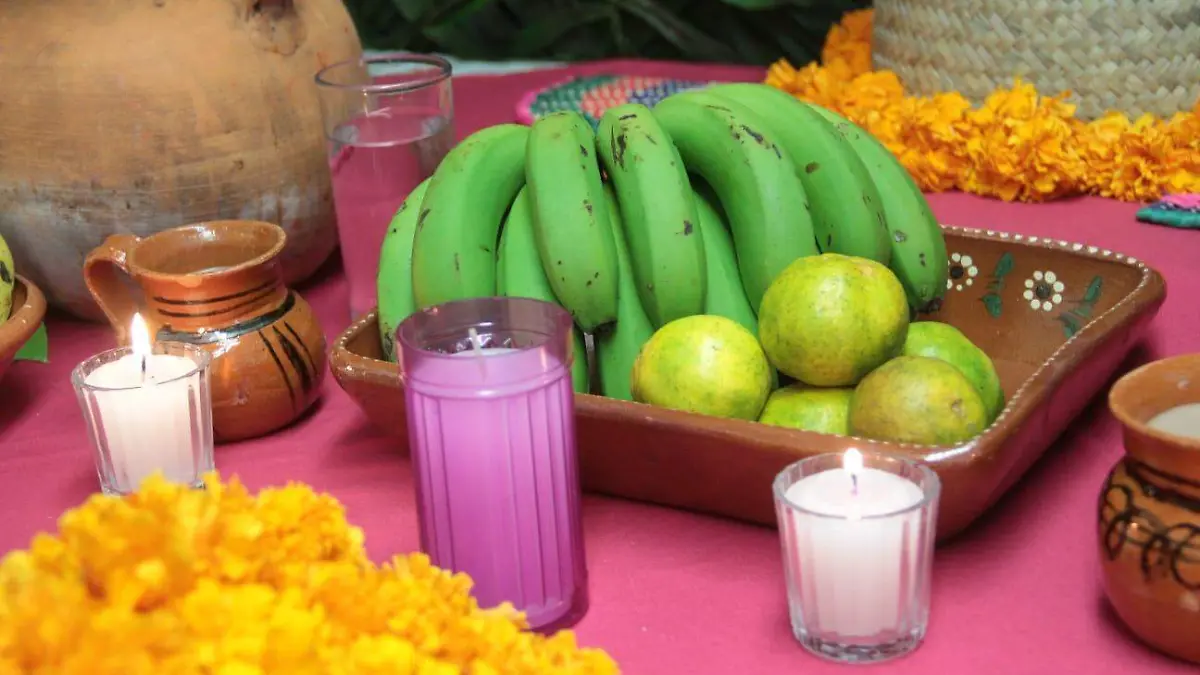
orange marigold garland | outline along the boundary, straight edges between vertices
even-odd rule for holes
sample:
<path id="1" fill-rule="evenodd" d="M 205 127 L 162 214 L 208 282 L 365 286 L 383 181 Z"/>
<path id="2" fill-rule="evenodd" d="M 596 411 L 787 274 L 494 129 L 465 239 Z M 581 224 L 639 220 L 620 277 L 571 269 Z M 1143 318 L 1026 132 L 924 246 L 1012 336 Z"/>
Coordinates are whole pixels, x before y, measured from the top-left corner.
<path id="1" fill-rule="evenodd" d="M 1165 121 L 1148 115 L 1132 121 L 1116 111 L 1088 123 L 1075 118 L 1075 106 L 1065 101 L 1067 94 L 1043 96 L 1030 84 L 1017 79 L 1011 88 L 996 90 L 977 108 L 955 91 L 928 97 L 907 96 L 899 78 L 891 71 L 871 71 L 872 10 L 849 12 L 829 33 L 820 62 L 797 69 L 784 59 L 769 67 L 766 83 L 842 114 L 874 134 L 893 151 L 923 189 L 936 192 L 955 189 L 1005 200 L 1041 201 L 1079 194 L 1092 194 L 1130 201 L 1151 201 L 1167 193 L 1200 192 L 1200 99 L 1192 111 L 1178 114 Z"/>
<path id="2" fill-rule="evenodd" d="M 194 491 L 153 477 L 128 499 L 97 495 L 61 517 L 57 535 L 37 535 L 28 550 L 9 553 L 0 563 L 0 675 L 35 673 L 67 675 L 457 675 L 616 674 L 616 665 L 603 651 L 579 648 L 569 630 L 545 637 L 524 630 L 524 619 L 509 606 L 481 610 L 469 594 L 470 579 L 434 567 L 424 555 L 401 556 L 380 567 L 367 560 L 361 532 L 347 523 L 341 506 L 332 498 L 295 484 L 250 494 L 237 480 L 222 484 L 215 475 L 208 477 L 206 491 Z"/>

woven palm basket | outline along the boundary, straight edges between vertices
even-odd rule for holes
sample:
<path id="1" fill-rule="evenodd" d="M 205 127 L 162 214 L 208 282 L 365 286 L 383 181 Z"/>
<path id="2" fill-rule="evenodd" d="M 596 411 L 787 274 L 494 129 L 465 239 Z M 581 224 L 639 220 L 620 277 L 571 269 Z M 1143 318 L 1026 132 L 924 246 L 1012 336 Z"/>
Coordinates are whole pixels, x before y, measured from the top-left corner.
<path id="1" fill-rule="evenodd" d="M 1164 117 L 1191 108 L 1200 95 L 1200 0 L 875 0 L 873 47 L 874 66 L 895 71 L 910 92 L 925 95 L 954 90 L 977 103 L 995 88 L 1010 86 L 1017 75 L 1036 86 L 1040 92 L 1051 95 L 1070 90 L 1080 118 L 1093 119 L 1112 109 L 1133 116 L 1149 113 Z"/>

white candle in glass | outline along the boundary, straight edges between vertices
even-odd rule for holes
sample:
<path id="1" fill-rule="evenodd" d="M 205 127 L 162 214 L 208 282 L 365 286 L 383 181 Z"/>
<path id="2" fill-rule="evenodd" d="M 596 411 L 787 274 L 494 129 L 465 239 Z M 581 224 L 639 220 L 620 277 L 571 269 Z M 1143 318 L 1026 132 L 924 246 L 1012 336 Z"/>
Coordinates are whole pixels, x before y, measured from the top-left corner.
<path id="1" fill-rule="evenodd" d="M 1166 410 L 1152 418 L 1147 424 L 1150 428 L 1178 436 L 1196 439 L 1200 439 L 1200 403 L 1186 403 Z"/>
<path id="2" fill-rule="evenodd" d="M 918 538 L 922 537 L 921 510 L 912 508 L 922 501 L 924 493 L 916 483 L 893 473 L 863 466 L 862 454 L 851 448 L 843 456 L 843 466 L 804 477 L 788 487 L 784 498 L 800 511 L 791 511 L 784 526 L 792 528 L 796 550 L 785 555 L 791 582 L 800 584 L 805 623 L 824 633 L 849 638 L 869 638 L 884 635 L 907 623 L 903 614 L 908 611 L 915 556 L 923 549 Z M 912 509 L 896 517 L 877 517 Z"/>
<path id="3" fill-rule="evenodd" d="M 135 313 L 131 328 L 131 353 L 111 362 L 102 364 L 85 377 L 86 385 L 92 389 L 92 396 L 100 424 L 95 430 L 99 447 L 110 456 L 113 488 L 122 493 L 135 491 L 142 480 L 158 470 L 169 480 L 191 485 L 197 480 L 195 427 L 191 397 L 199 386 L 200 369 L 193 360 L 183 356 L 153 352 L 148 328 L 140 315 Z"/>

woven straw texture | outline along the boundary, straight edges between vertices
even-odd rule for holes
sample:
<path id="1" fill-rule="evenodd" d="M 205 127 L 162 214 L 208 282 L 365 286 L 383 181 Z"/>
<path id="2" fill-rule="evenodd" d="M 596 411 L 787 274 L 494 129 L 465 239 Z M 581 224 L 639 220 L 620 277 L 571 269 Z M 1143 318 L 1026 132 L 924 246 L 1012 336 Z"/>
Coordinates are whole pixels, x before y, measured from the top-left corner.
<path id="1" fill-rule="evenodd" d="M 873 47 L 874 66 L 895 71 L 910 92 L 925 95 L 954 90 L 977 103 L 995 88 L 1011 86 L 1016 75 L 1036 85 L 1039 91 L 1050 95 L 1070 90 L 1080 118 L 1093 119 L 1112 109 L 1133 116 L 1149 113 L 1164 117 L 1192 107 L 1200 95 L 1200 0 L 875 0 Z"/>

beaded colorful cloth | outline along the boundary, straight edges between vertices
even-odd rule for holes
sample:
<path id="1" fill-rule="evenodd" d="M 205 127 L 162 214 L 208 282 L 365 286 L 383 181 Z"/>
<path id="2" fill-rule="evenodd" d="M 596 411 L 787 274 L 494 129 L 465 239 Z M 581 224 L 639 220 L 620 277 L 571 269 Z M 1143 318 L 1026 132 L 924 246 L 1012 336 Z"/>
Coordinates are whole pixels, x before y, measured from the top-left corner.
<path id="1" fill-rule="evenodd" d="M 1181 228 L 1200 229 L 1200 193 L 1187 193 L 1164 196 L 1161 200 L 1139 210 L 1135 217 L 1140 221 Z"/>
<path id="2" fill-rule="evenodd" d="M 567 110 L 581 112 L 595 128 L 606 109 L 628 103 L 638 103 L 651 107 L 664 98 L 680 91 L 708 86 L 713 82 L 705 81 L 619 75 L 598 75 L 574 78 L 545 88 L 532 91 L 523 96 L 517 107 L 518 120 L 525 124 L 531 124 L 538 118 L 550 113 Z"/>

